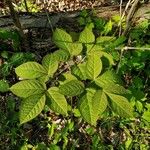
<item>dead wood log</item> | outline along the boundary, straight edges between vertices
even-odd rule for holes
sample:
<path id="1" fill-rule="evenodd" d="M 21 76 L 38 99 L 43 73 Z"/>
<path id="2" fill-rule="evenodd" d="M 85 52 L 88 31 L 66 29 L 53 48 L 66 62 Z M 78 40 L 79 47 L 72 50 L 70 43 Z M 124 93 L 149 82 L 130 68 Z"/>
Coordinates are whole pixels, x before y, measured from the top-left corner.
<path id="1" fill-rule="evenodd" d="M 79 11 L 75 11 L 73 12 L 67 12 L 53 13 L 49 13 L 49 16 L 50 22 L 49 24 L 48 18 L 46 13 L 21 13 L 19 14 L 19 18 L 21 25 L 23 29 L 36 28 L 51 28 L 51 26 L 55 27 L 56 24 L 60 22 L 59 21 L 64 19 L 65 20 L 69 20 L 75 18 L 79 15 Z M 96 12 L 97 12 L 97 16 L 100 17 L 108 19 L 115 15 L 119 14 L 119 6 L 109 6 L 107 7 L 103 7 L 95 8 Z M 149 18 L 150 20 L 150 13 L 147 12 L 150 12 L 150 3 L 147 4 L 143 4 L 138 10 L 134 16 L 135 20 L 137 18 Z M 11 17 L 12 16 L 6 15 L 8 16 L 0 16 L 0 28 L 4 28 L 11 29 L 14 27 L 13 21 Z M 127 11 L 126 13 L 128 13 Z"/>

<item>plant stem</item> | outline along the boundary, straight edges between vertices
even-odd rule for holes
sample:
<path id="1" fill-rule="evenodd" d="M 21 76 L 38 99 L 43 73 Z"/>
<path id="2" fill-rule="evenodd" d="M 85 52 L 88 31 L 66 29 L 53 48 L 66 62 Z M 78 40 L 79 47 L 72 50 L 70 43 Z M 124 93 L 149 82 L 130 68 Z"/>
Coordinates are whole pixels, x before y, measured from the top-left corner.
<path id="1" fill-rule="evenodd" d="M 25 49 L 29 49 L 29 46 L 25 35 L 22 28 L 21 24 L 19 20 L 19 18 L 15 10 L 11 0 L 6 0 L 6 2 L 9 8 L 13 21 L 15 25 L 19 31 L 20 37 L 21 35 L 23 46 L 24 44 Z"/>
<path id="2" fill-rule="evenodd" d="M 27 6 L 27 2 L 28 1 L 24 0 L 25 7 L 27 12 L 29 12 L 28 5 Z"/>
<path id="3" fill-rule="evenodd" d="M 119 61 L 116 71 L 117 75 L 118 74 L 120 67 L 123 54 L 124 50 L 125 49 L 121 49 L 121 51 Z"/>
<path id="4" fill-rule="evenodd" d="M 134 15 L 139 3 L 139 0 L 135 0 L 133 4 L 132 5 L 131 10 L 130 8 L 129 12 L 127 16 L 126 23 L 126 28 L 123 33 L 124 37 L 128 32 L 130 27 L 130 22 L 133 17 L 133 15 Z"/>

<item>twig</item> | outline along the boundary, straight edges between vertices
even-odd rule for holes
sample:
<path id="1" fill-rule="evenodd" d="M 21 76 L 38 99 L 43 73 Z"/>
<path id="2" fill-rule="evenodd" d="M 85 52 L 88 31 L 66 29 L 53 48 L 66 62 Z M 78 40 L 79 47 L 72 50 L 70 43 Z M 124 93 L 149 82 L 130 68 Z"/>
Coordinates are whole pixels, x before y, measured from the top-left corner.
<path id="1" fill-rule="evenodd" d="M 123 2 L 120 2 L 120 21 L 118 25 L 119 27 L 119 37 L 121 35 L 122 31 L 122 22 L 125 16 L 125 14 L 127 11 L 127 10 L 131 3 L 131 0 L 129 0 L 125 7 L 125 8 L 122 14 L 122 4 L 121 3 Z M 121 15 L 122 15 L 122 16 L 121 17 Z"/>
<path id="2" fill-rule="evenodd" d="M 120 55 L 119 62 L 117 66 L 116 73 L 118 74 L 121 64 L 123 54 L 124 50 L 124 48 L 122 48 L 121 51 Z"/>
<path id="3" fill-rule="evenodd" d="M 123 50 L 121 49 L 126 50 L 149 50 L 150 52 L 150 48 L 142 47 L 131 47 L 125 46 L 124 48 L 120 48 L 118 47 L 114 49 L 119 50 Z"/>
<path id="4" fill-rule="evenodd" d="M 46 10 L 46 14 L 47 16 L 48 22 L 52 31 L 53 33 L 54 31 L 51 20 L 47 11 Z"/>
<path id="5" fill-rule="evenodd" d="M 131 0 L 129 0 L 125 7 L 124 11 L 122 15 L 121 20 L 122 21 L 125 16 L 125 14 L 127 11 L 127 10 L 129 7 L 131 3 Z"/>
<path id="6" fill-rule="evenodd" d="M 119 31 L 119 37 L 121 35 L 122 29 L 122 18 L 121 20 L 122 16 L 122 2 L 124 1 L 120 0 L 120 18 Z"/>
<path id="7" fill-rule="evenodd" d="M 132 19 L 135 12 L 139 3 L 139 0 L 135 0 L 133 4 L 132 5 L 131 10 L 130 8 L 129 12 L 127 16 L 126 23 L 126 28 L 123 33 L 124 36 L 127 34 L 130 27 L 130 20 Z"/>
<path id="8" fill-rule="evenodd" d="M 20 21 L 19 22 L 19 18 L 15 10 L 14 11 L 14 7 L 11 1 L 12 0 L 6 0 L 6 2 L 9 8 L 12 18 L 14 22 L 14 23 L 18 29 L 19 29 L 22 34 L 23 34 L 23 33 Z"/>
<path id="9" fill-rule="evenodd" d="M 18 28 L 20 36 L 21 36 L 23 44 L 27 50 L 28 48 L 29 50 L 29 46 L 25 35 L 22 28 L 19 18 L 15 10 L 11 0 L 6 0 L 6 2 L 9 8 L 13 21 L 16 27 Z"/>
<path id="10" fill-rule="evenodd" d="M 27 12 L 29 12 L 28 5 L 27 6 L 27 2 L 28 1 L 24 0 L 25 7 Z"/>

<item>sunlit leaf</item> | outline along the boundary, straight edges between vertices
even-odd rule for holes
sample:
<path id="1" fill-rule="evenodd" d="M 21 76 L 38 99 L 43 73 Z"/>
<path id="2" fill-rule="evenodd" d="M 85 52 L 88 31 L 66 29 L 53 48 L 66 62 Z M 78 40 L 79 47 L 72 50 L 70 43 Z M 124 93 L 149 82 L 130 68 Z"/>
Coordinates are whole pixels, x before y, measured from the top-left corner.
<path id="1" fill-rule="evenodd" d="M 57 28 L 54 33 L 53 36 L 53 40 L 56 45 L 61 49 L 65 50 L 70 51 L 70 48 L 73 41 L 72 42 L 72 37 L 65 31 L 63 29 L 59 29 Z"/>
<path id="2" fill-rule="evenodd" d="M 58 62 L 55 58 L 53 54 L 49 54 L 45 56 L 42 61 L 42 64 L 46 69 L 48 73 L 48 76 L 53 77 L 53 74 L 57 71 L 58 67 Z"/>
<path id="3" fill-rule="evenodd" d="M 102 90 L 98 90 L 97 92 L 97 90 L 92 88 L 88 88 L 86 93 L 82 96 L 78 102 L 79 102 L 78 105 L 80 111 L 82 116 L 86 122 L 87 122 L 93 125 L 96 125 L 96 123 L 99 117 L 99 115 L 103 113 L 107 106 L 107 98 L 105 94 Z"/>
<path id="4" fill-rule="evenodd" d="M 64 94 L 63 96 L 60 92 L 59 94 L 59 89 L 56 87 L 52 87 L 50 88 L 49 88 L 47 92 L 48 92 L 49 102 L 48 101 L 48 106 L 54 111 L 58 113 L 66 115 L 67 113 L 67 102 L 64 96 Z"/>
<path id="5" fill-rule="evenodd" d="M 68 82 L 59 86 L 59 89 L 60 93 L 64 94 L 62 95 L 70 96 L 74 96 L 79 95 L 84 91 L 84 87 L 83 83 L 77 80 L 72 80 Z"/>
<path id="6" fill-rule="evenodd" d="M 21 81 L 15 84 L 10 88 L 11 92 L 20 97 L 21 97 L 25 98 L 30 96 L 33 95 L 37 94 L 41 94 L 45 92 L 45 86 L 38 81 L 36 80 L 23 80 L 25 81 Z"/>
<path id="7" fill-rule="evenodd" d="M 75 65 L 70 69 L 72 69 L 72 73 L 76 76 L 80 78 L 81 80 L 85 80 L 86 78 L 86 64 L 85 63 L 81 63 L 83 64 Z"/>
<path id="8" fill-rule="evenodd" d="M 102 62 L 99 56 L 100 55 L 98 55 L 95 53 L 90 53 L 90 55 L 88 55 L 86 67 L 86 74 L 88 78 L 92 80 L 96 79 L 97 76 L 101 73 L 102 67 Z"/>
<path id="9" fill-rule="evenodd" d="M 20 109 L 20 123 L 22 124 L 31 120 L 37 116 L 37 114 L 38 116 L 43 109 L 45 104 L 46 97 L 44 96 L 46 95 L 39 95 L 35 94 L 37 95 L 33 95 L 23 100 L 22 101 Z"/>
<path id="10" fill-rule="evenodd" d="M 111 100 L 112 102 L 112 106 L 111 104 L 113 111 L 114 109 L 114 113 L 115 112 L 119 115 L 123 117 L 133 117 L 133 107 L 132 109 L 131 105 L 125 97 L 119 95 L 107 93 L 107 94 Z"/>
<path id="11" fill-rule="evenodd" d="M 45 68 L 43 66 L 36 62 L 29 62 L 25 63 L 16 68 L 15 71 L 18 76 L 24 79 L 33 79 L 38 78 L 42 76 L 47 74 L 47 72 Z"/>
<path id="12" fill-rule="evenodd" d="M 69 52 L 65 50 L 60 49 L 60 50 L 55 51 L 53 54 L 53 55 L 58 62 L 63 62 L 64 60 L 64 62 L 69 60 L 70 56 Z"/>

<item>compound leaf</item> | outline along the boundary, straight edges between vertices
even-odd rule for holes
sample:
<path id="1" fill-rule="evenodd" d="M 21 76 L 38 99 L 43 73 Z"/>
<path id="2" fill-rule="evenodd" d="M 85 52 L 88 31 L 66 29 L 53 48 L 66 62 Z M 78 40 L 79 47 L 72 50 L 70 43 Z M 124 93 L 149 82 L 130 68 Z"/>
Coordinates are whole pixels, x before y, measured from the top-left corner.
<path id="1" fill-rule="evenodd" d="M 37 95 L 33 95 L 23 100 L 22 101 L 20 109 L 20 123 L 22 124 L 31 120 L 41 113 L 42 109 L 43 110 L 45 103 L 45 99 L 46 99 L 45 95 L 39 95 L 35 94 Z"/>
<path id="2" fill-rule="evenodd" d="M 127 94 L 131 93 L 122 86 L 119 84 L 122 84 L 122 82 L 118 76 L 112 71 L 106 71 L 106 72 L 102 74 L 102 75 L 95 79 L 95 83 L 100 87 L 104 89 L 104 91 L 111 93 L 123 95 L 126 94 Z"/>

